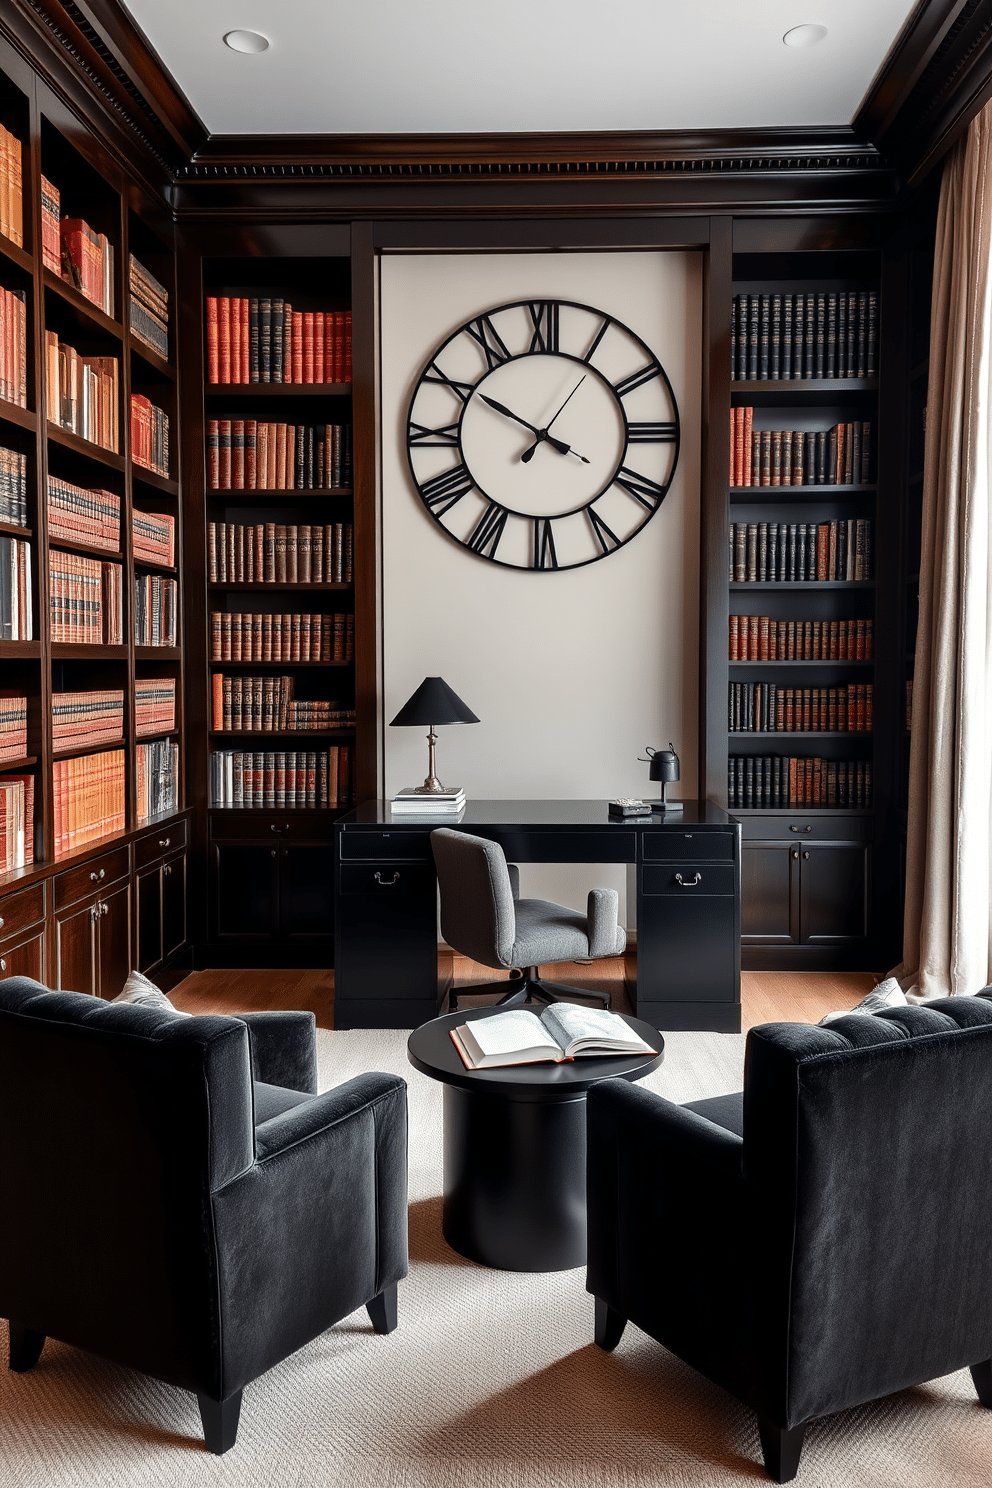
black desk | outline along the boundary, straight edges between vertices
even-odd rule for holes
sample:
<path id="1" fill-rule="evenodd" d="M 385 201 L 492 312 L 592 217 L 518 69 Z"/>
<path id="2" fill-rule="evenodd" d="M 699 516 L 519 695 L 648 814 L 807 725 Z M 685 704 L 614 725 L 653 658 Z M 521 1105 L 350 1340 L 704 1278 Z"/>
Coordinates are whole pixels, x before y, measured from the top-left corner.
<path id="1" fill-rule="evenodd" d="M 586 1258 L 586 1093 L 599 1079 L 614 1078 L 638 1081 L 662 1063 L 664 1042 L 647 1023 L 630 1018 L 625 1020 L 658 1053 L 581 1058 L 560 1064 L 538 1063 L 472 1071 L 466 1068 L 450 1037 L 450 1028 L 497 1014 L 496 1008 L 462 1010 L 427 1023 L 414 1031 L 407 1046 L 411 1065 L 444 1085 L 443 1140 L 444 1173 L 442 1230 L 446 1240 L 459 1253 L 482 1264 L 515 1271 L 554 1271 L 584 1265 Z"/>
<path id="2" fill-rule="evenodd" d="M 740 1031 L 740 826 L 725 811 L 707 802 L 687 803 L 681 816 L 612 820 L 605 801 L 469 801 L 460 819 L 392 819 L 388 801 L 365 802 L 335 822 L 335 1027 L 415 1027 L 436 1015 L 447 989 L 437 982 L 437 887 L 429 833 L 439 825 L 452 826 L 499 842 L 510 862 L 625 863 L 636 869 L 637 939 L 636 1015 L 662 1030 Z"/>

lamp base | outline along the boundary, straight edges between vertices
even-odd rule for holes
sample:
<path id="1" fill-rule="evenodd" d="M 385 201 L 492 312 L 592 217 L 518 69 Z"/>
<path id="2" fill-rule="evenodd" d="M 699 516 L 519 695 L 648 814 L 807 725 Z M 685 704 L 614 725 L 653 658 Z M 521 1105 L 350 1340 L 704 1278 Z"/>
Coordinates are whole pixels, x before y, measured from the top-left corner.
<path id="1" fill-rule="evenodd" d="M 461 793 L 462 787 L 446 787 L 434 776 L 429 776 L 422 785 L 413 789 L 417 795 L 435 795 L 454 796 Z"/>

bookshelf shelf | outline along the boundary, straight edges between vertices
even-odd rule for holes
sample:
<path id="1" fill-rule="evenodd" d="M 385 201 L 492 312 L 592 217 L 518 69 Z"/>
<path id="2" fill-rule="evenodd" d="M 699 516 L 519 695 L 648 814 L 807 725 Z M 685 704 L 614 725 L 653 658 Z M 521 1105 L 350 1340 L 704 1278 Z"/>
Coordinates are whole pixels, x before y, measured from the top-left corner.
<path id="1" fill-rule="evenodd" d="M 169 576 L 176 576 L 179 571 L 175 565 L 171 565 L 148 558 L 142 555 L 132 554 L 135 570 L 153 570 Z"/>
<path id="2" fill-rule="evenodd" d="M 183 651 L 178 647 L 134 645 L 134 656 L 136 661 L 178 661 L 182 659 Z"/>
<path id="3" fill-rule="evenodd" d="M 281 488 L 271 489 L 210 488 L 205 493 L 206 499 L 219 502 L 226 506 L 233 507 L 252 505 L 286 505 L 291 506 L 304 501 L 325 501 L 329 498 L 352 498 L 353 488 L 338 487 L 319 490 L 311 489 Z"/>
<path id="4" fill-rule="evenodd" d="M 330 396 L 341 397 L 350 396 L 352 392 L 352 383 L 243 383 L 211 384 L 204 385 L 204 396 L 210 398 L 222 397 L 229 398 L 287 397 L 292 398 L 326 397 Z"/>
<path id="5" fill-rule="evenodd" d="M 53 747 L 52 758 L 56 760 L 69 759 L 112 750 L 124 748 L 126 743 L 125 738 L 121 736 L 115 739 L 104 740 L 86 745 L 75 745 L 62 749 Z"/>
<path id="6" fill-rule="evenodd" d="M 782 592 L 822 592 L 845 590 L 867 591 L 875 588 L 875 580 L 839 580 L 817 581 L 808 581 L 730 581 L 729 586 L 730 590 L 736 592 L 767 591 Z"/>
<path id="7" fill-rule="evenodd" d="M 809 669 L 825 669 L 874 668 L 874 660 L 856 660 L 822 659 L 812 660 L 790 659 L 739 660 L 729 659 L 728 664 L 731 669 L 743 668 L 772 669 L 784 668 Z"/>
<path id="8" fill-rule="evenodd" d="M 862 819 L 874 817 L 873 808 L 843 808 L 804 805 L 784 808 L 768 807 L 753 808 L 733 807 L 731 813 L 735 817 L 751 818 L 760 817 L 789 818 L 794 819 L 798 816 L 814 815 L 818 818 L 837 818 Z"/>
<path id="9" fill-rule="evenodd" d="M 153 471 L 132 461 L 131 466 L 131 473 L 132 481 L 152 488 L 156 491 L 172 496 L 178 496 L 180 492 L 179 482 L 159 475 Z"/>
<path id="10" fill-rule="evenodd" d="M 128 661 L 129 649 L 127 645 L 111 645 L 57 642 L 52 642 L 49 646 L 49 651 L 52 658 L 62 660 L 115 660 Z"/>
<path id="11" fill-rule="evenodd" d="M 331 660 L 317 661 L 312 660 L 276 661 L 230 660 L 211 659 L 210 666 L 214 668 L 248 667 L 254 669 L 258 668 L 275 670 L 298 669 L 302 668 L 322 670 L 331 669 L 346 669 L 354 666 L 354 661 L 335 661 Z"/>
<path id="12" fill-rule="evenodd" d="M 39 641 L 22 641 L 0 640 L 0 659 L 33 659 L 40 658 L 41 652 L 41 645 Z"/>
<path id="13" fill-rule="evenodd" d="M 37 417 L 33 410 L 21 408 L 20 406 L 4 400 L 0 400 L 0 419 L 4 420 L 30 432 L 37 432 Z"/>
<path id="14" fill-rule="evenodd" d="M 38 761 L 38 756 L 30 755 L 16 759 L 0 762 L 0 775 L 6 772 L 15 772 L 23 770 L 35 765 Z"/>
<path id="15" fill-rule="evenodd" d="M 871 731 L 841 731 L 837 730 L 813 732 L 763 730 L 759 731 L 740 731 L 736 732 L 728 730 L 728 737 L 732 744 L 747 741 L 766 741 L 772 738 L 776 741 L 801 743 L 840 740 L 846 743 L 856 739 L 865 739 L 869 740 L 873 737 Z"/>
<path id="16" fill-rule="evenodd" d="M 287 590 L 308 592 L 339 592 L 352 590 L 354 586 L 351 582 L 295 582 L 283 580 L 257 582 L 235 581 L 222 582 L 212 581 L 207 584 L 209 589 L 224 592 L 270 592 Z"/>
<path id="17" fill-rule="evenodd" d="M 121 323 L 107 316 L 98 306 L 79 291 L 46 267 L 42 271 L 42 281 L 46 296 L 61 301 L 72 312 L 71 317 L 78 327 L 78 334 L 84 337 L 93 335 L 94 330 L 119 342 L 124 342 L 124 328 Z M 67 323 L 64 313 L 55 312 L 64 327 Z"/>
<path id="18" fill-rule="evenodd" d="M 863 401 L 864 394 L 878 394 L 878 378 L 833 378 L 825 379 L 733 381 L 730 387 L 732 403 L 750 403 L 756 407 L 805 407 L 811 405 L 843 404 Z"/>
<path id="19" fill-rule="evenodd" d="M 131 332 L 128 333 L 128 346 L 131 353 L 145 364 L 141 377 L 132 380 L 137 381 L 146 381 L 145 367 L 164 381 L 174 383 L 178 377 L 175 366 L 163 358 Z"/>
<path id="20" fill-rule="evenodd" d="M 119 550 L 111 550 L 77 540 L 52 534 L 49 538 L 50 547 L 61 550 L 66 550 L 97 558 L 106 561 L 120 563 L 124 562 L 124 554 Z"/>
<path id="21" fill-rule="evenodd" d="M 825 497 L 835 500 L 842 500 L 848 497 L 873 495 L 877 494 L 877 485 L 873 483 L 844 485 L 835 483 L 826 485 L 807 485 L 797 486 L 781 485 L 773 486 L 755 485 L 728 488 L 732 501 L 759 501 L 763 503 L 771 500 L 778 501 L 784 499 L 792 501 L 821 500 Z"/>
<path id="22" fill-rule="evenodd" d="M 30 540 L 33 535 L 32 529 L 19 526 L 15 524 L 0 522 L 0 535 L 11 536 L 26 540 Z"/>
<path id="23" fill-rule="evenodd" d="M 33 260 L 30 254 L 15 244 L 9 239 L 0 234 L 0 256 L 12 263 L 28 275 L 33 274 Z"/>
<path id="24" fill-rule="evenodd" d="M 60 427 L 49 419 L 47 423 L 47 437 L 53 443 L 116 471 L 124 471 L 126 463 L 123 455 L 96 444 Z"/>
<path id="25" fill-rule="evenodd" d="M 355 734 L 355 725 L 346 725 L 341 727 L 318 730 L 297 730 L 293 731 L 265 730 L 252 731 L 210 730 L 210 737 L 217 740 L 246 739 L 260 741 L 275 739 L 283 739 L 299 741 L 319 739 L 330 739 L 343 738 L 349 741 Z M 301 748 L 306 746 L 301 742 Z"/>
<path id="26" fill-rule="evenodd" d="M 181 737 L 181 731 L 177 729 L 156 729 L 149 731 L 135 731 L 135 742 L 140 744 L 155 740 L 161 740 Z"/>

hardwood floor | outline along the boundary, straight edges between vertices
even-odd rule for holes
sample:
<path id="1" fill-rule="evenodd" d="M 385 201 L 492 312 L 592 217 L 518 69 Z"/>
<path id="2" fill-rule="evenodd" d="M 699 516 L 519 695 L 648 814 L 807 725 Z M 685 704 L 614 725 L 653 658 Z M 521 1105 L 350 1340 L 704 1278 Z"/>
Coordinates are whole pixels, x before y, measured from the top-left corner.
<path id="1" fill-rule="evenodd" d="M 190 1013 L 233 1013 L 249 1011 L 303 1009 L 315 1012 L 318 1027 L 332 1029 L 334 976 L 332 970 L 212 970 L 191 973 L 169 992 L 176 1006 Z M 799 973 L 742 972 L 742 1028 L 773 1021 L 816 1022 L 828 1011 L 854 1006 L 879 980 L 873 973 Z M 623 956 L 584 966 L 565 962 L 541 968 L 547 980 L 611 991 L 617 1011 L 631 1011 Z M 448 951 L 447 957 L 463 1006 L 479 1006 L 495 997 L 473 998 L 468 988 L 474 983 L 490 983 L 504 979 L 489 968 Z M 634 959 L 630 957 L 626 970 L 632 976 Z"/>

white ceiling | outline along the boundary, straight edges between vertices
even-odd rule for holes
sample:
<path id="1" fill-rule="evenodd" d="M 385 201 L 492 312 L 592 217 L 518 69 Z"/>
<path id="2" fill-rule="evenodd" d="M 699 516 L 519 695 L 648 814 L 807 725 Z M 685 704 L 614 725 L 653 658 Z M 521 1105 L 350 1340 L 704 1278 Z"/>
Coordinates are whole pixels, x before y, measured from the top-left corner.
<path id="1" fill-rule="evenodd" d="M 126 0 L 128 9 L 210 133 L 398 133 L 689 129 L 848 124 L 914 3 L 908 0 L 488 0 Z M 222 36 L 234 28 L 262 32 L 272 45 L 261 55 L 237 54 L 222 44 Z M 791 28 L 810 21 L 828 27 L 827 39 L 809 49 L 786 47 L 781 36 Z"/>

